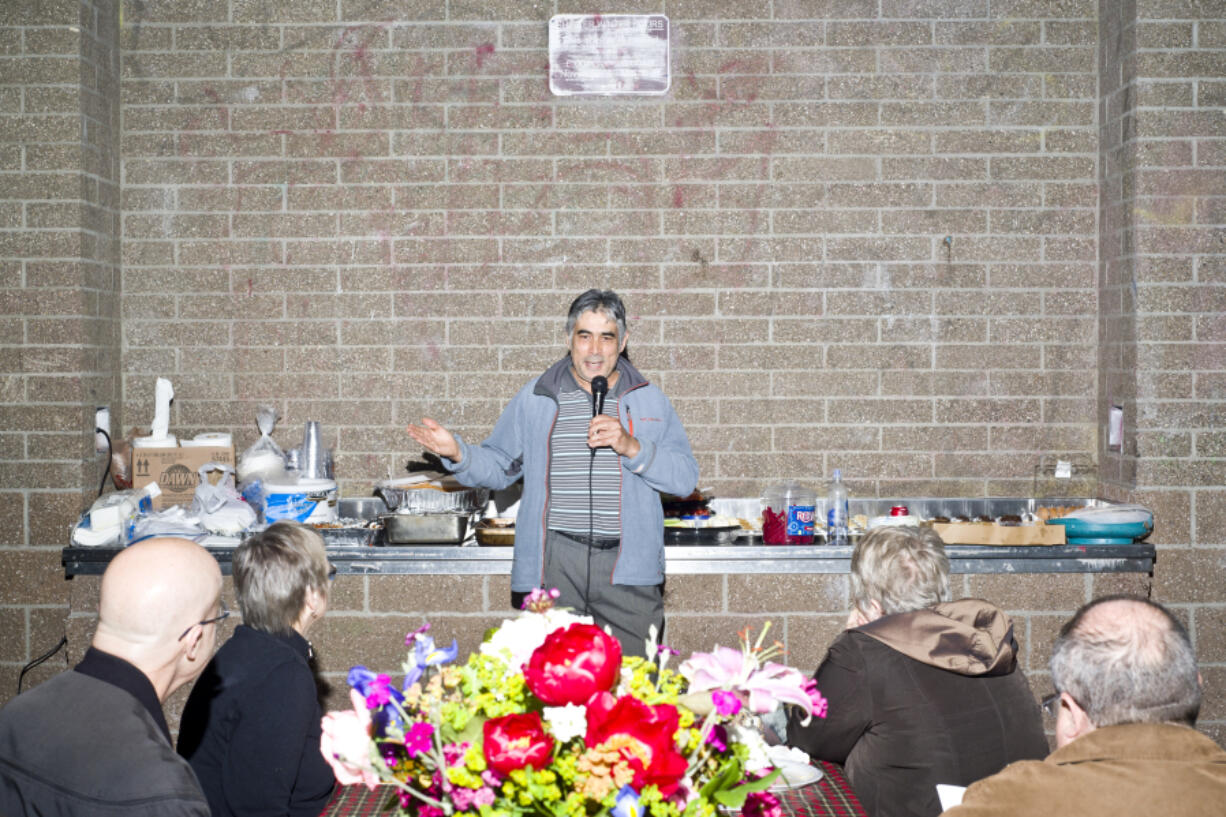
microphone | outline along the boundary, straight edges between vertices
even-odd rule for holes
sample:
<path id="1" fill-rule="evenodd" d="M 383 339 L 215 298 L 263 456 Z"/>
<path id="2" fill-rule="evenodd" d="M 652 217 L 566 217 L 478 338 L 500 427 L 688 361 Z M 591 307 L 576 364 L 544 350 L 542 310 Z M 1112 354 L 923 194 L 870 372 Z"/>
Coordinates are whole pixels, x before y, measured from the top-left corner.
<path id="1" fill-rule="evenodd" d="M 592 379 L 591 384 L 593 407 L 593 419 L 603 412 L 604 402 L 608 387 L 607 379 L 602 376 L 598 376 Z M 590 449 L 593 462 L 596 452 L 596 447 Z"/>
<path id="2" fill-rule="evenodd" d="M 595 417 L 603 412 L 605 398 L 608 388 L 608 382 L 606 378 L 602 376 L 597 376 L 591 380 L 591 387 L 593 402 L 593 417 Z"/>

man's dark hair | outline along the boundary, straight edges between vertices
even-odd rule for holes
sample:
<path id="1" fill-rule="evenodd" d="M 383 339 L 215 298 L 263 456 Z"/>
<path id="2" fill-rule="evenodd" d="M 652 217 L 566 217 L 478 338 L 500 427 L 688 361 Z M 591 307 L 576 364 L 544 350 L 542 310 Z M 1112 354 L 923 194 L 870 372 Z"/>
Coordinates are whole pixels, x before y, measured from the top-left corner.
<path id="1" fill-rule="evenodd" d="M 600 290 L 592 288 L 579 295 L 572 303 L 569 310 L 566 325 L 566 337 L 570 338 L 579 317 L 585 312 L 594 311 L 603 315 L 617 324 L 619 345 L 626 336 L 626 310 L 619 296 L 611 290 Z"/>

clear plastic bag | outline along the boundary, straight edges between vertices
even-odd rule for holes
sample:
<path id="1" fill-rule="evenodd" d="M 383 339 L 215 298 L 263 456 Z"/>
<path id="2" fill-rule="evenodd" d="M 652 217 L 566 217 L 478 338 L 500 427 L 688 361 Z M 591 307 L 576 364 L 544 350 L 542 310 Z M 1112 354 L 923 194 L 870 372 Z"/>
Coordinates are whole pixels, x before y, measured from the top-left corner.
<path id="1" fill-rule="evenodd" d="M 138 517 L 131 531 L 131 541 L 135 542 L 157 536 L 168 536 L 193 539 L 198 539 L 204 536 L 206 532 L 196 516 L 188 514 L 187 510 L 181 505 L 175 505 L 166 509 Z"/>
<path id="2" fill-rule="evenodd" d="M 210 532 L 226 534 L 236 534 L 248 529 L 256 520 L 256 511 L 239 495 L 234 482 L 234 468 L 221 463 L 212 462 L 203 464 L 198 470 L 200 482 L 196 489 L 192 505 L 192 513 L 199 516 L 201 524 Z M 208 473 L 221 469 L 222 475 L 215 484 L 210 481 Z"/>
<path id="3" fill-rule="evenodd" d="M 285 453 L 270 436 L 278 417 L 275 407 L 264 405 L 257 410 L 257 425 L 261 433 L 259 439 L 243 452 L 239 458 L 237 471 L 238 481 L 243 484 L 259 481 L 265 482 L 283 480 L 285 476 Z"/>

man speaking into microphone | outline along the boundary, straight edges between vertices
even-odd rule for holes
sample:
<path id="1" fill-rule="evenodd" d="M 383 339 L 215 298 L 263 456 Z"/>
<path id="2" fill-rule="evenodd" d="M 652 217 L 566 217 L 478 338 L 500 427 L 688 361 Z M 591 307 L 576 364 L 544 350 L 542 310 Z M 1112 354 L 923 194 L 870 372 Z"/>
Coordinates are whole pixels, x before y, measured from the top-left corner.
<path id="1" fill-rule="evenodd" d="M 525 385 L 503 410 L 490 436 L 478 445 L 469 444 L 429 417 L 407 429 L 413 439 L 440 458 L 464 485 L 501 489 L 523 478 L 523 488 L 517 520 L 511 583 L 513 607 L 518 608 L 525 594 L 535 588 L 558 588 L 559 604 L 592 616 L 599 626 L 608 626 L 627 654 L 643 655 L 650 626 L 662 633 L 664 561 L 661 493 L 688 496 L 697 486 L 698 468 L 686 433 L 669 400 L 622 356 L 627 340 L 625 307 L 615 292 L 590 289 L 572 302 L 566 324 L 568 355 Z"/>

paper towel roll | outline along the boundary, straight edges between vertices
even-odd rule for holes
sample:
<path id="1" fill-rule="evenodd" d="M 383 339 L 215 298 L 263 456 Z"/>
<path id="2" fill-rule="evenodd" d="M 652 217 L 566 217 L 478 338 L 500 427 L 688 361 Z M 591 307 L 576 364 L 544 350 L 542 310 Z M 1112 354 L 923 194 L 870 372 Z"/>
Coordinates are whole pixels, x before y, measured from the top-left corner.
<path id="1" fill-rule="evenodd" d="M 155 413 L 151 425 L 151 438 L 156 439 L 168 437 L 168 430 L 170 413 L 170 403 L 174 395 L 174 389 L 169 380 L 160 377 L 156 379 L 155 390 Z"/>

